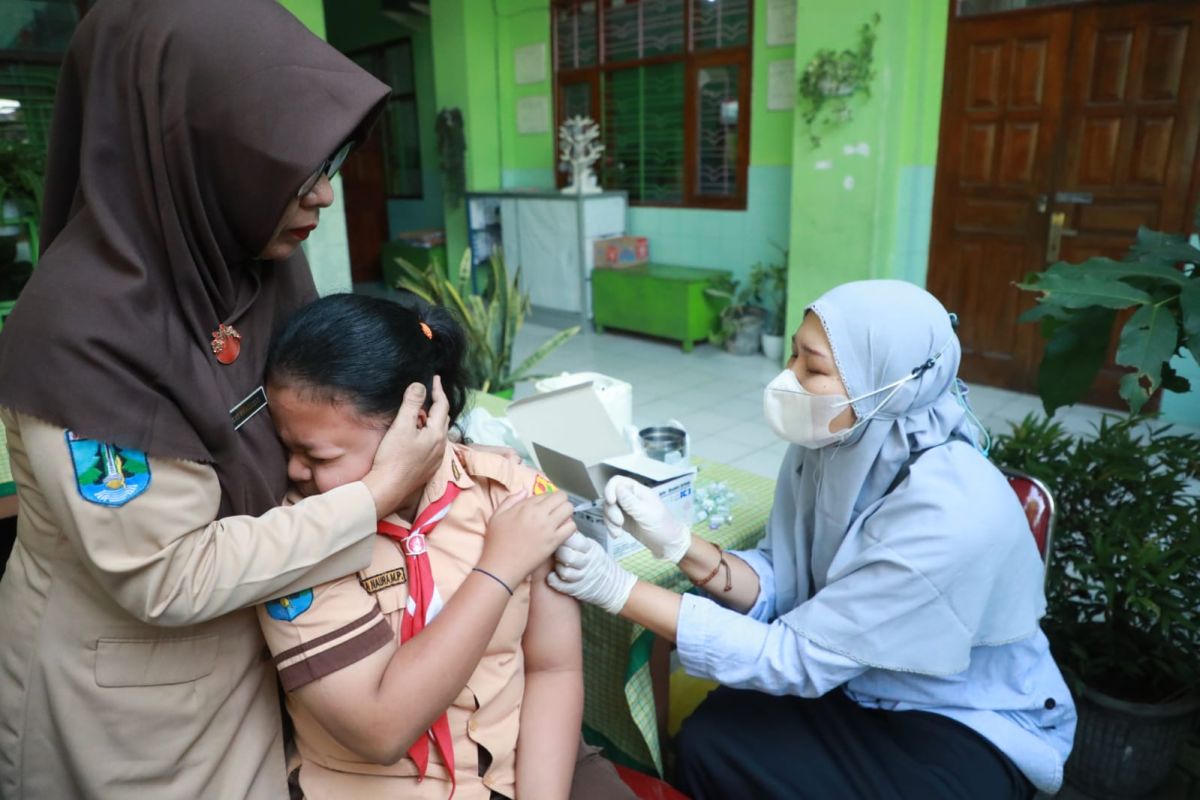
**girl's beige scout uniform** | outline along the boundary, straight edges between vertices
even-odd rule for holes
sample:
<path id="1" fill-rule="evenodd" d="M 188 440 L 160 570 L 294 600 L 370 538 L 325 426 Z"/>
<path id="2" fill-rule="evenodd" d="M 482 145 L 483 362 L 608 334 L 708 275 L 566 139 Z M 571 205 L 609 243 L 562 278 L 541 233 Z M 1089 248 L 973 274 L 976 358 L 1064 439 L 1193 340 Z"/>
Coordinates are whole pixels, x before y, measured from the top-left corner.
<path id="1" fill-rule="evenodd" d="M 21 501 L 15 545 L 0 586 L 0 798 L 128 798 L 282 798 L 287 792 L 276 684 L 252 604 L 350 573 L 368 562 L 375 537 L 375 504 L 364 484 L 355 483 L 259 517 L 237 516 L 216 520 L 221 493 L 213 469 L 196 463 L 150 458 L 151 482 L 144 492 L 118 509 L 94 504 L 81 498 L 63 428 L 0 410 Z M 286 571 L 284 564 L 308 567 Z"/>
<path id="2" fill-rule="evenodd" d="M 259 607 L 259 618 L 285 690 L 293 690 L 365 658 L 397 637 L 408 593 L 405 557 L 397 541 L 377 535 L 371 565 L 356 575 L 315 587 L 310 606 L 290 620 L 272 618 L 265 607 Z M 480 663 L 448 711 L 456 764 L 456 800 L 488 800 L 494 791 L 515 798 L 515 757 L 524 681 L 524 658 L 521 643 L 529 611 L 530 580 L 518 584 Z M 524 490 L 541 494 L 550 487 L 538 473 L 494 454 L 456 447 L 447 449 L 443 465 L 427 485 L 417 512 L 441 497 L 449 481 L 462 488 L 448 514 L 426 538 L 434 582 L 442 599 L 447 602 L 477 563 L 482 553 L 487 523 L 495 509 L 512 493 Z M 295 723 L 300 785 L 309 800 L 332 798 L 445 798 L 450 794 L 449 773 L 433 747 L 425 780 L 418 782 L 416 764 L 407 757 L 387 766 L 366 762 L 339 744 L 290 694 L 287 705 Z M 480 748 L 492 756 L 490 766 L 480 776 Z M 407 521 L 389 519 L 406 527 Z M 422 687 L 412 686 L 414 696 Z"/>

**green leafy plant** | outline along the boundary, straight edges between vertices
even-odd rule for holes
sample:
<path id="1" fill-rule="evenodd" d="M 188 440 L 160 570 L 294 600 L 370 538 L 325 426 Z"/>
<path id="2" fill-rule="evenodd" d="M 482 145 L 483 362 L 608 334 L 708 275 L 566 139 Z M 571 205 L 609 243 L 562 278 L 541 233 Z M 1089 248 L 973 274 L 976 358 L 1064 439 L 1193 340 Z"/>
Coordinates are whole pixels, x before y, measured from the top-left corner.
<path id="1" fill-rule="evenodd" d="M 532 369 L 551 352 L 580 331 L 579 325 L 560 331 L 542 344 L 515 369 L 511 369 L 513 345 L 530 307 L 529 295 L 521 290 L 519 267 L 511 283 L 502 253 L 497 249 L 488 261 L 487 285 L 481 294 L 471 293 L 472 266 L 470 249 L 464 253 L 455 276 L 448 278 L 443 275 L 440 265 L 434 260 L 422 269 L 401 258 L 395 258 L 403 274 L 396 281 L 396 288 L 410 292 L 428 303 L 446 307 L 458 318 L 467 335 L 467 369 L 472 389 L 499 394 L 512 390 L 518 382 L 540 379 L 543 375 L 531 374 Z"/>
<path id="2" fill-rule="evenodd" d="M 773 336 L 783 336 L 786 318 L 787 284 L 787 250 L 781 250 L 783 257 L 783 264 L 767 264 L 757 263 L 751 269 L 748 286 L 751 301 L 765 311 L 764 332 Z"/>
<path id="3" fill-rule="evenodd" d="M 740 329 L 746 324 L 759 321 L 766 313 L 763 309 L 755 305 L 752 287 L 748 284 L 744 286 L 734 278 L 724 274 L 716 278 L 704 290 L 706 295 L 723 303 L 719 316 L 717 329 L 709 338 L 714 344 L 722 345 L 737 336 Z"/>
<path id="4" fill-rule="evenodd" d="M 821 143 L 818 130 L 845 123 L 853 118 L 853 108 L 849 102 L 854 95 L 860 94 L 865 98 L 870 98 L 870 84 L 874 77 L 873 60 L 881 16 L 877 13 L 859 29 L 859 41 L 856 48 L 837 51 L 827 48 L 818 50 L 806 66 L 799 80 L 798 93 L 802 119 L 806 126 L 812 147 L 817 148 Z"/>
<path id="5" fill-rule="evenodd" d="M 1021 470 L 1044 480 L 1053 492 L 1058 509 L 1047 587 L 1049 608 L 1045 626 L 1057 659 L 1085 684 L 1117 698 L 1137 702 L 1166 702 L 1198 691 L 1200 681 L 1200 505 L 1194 484 L 1200 477 L 1200 436 L 1177 434 L 1142 417 L 1104 417 L 1093 436 L 1076 437 L 1048 418 L 1030 415 L 995 439 L 991 457 L 999 464 Z"/>
<path id="6" fill-rule="evenodd" d="M 1092 258 L 1075 265 L 1060 261 L 1042 272 L 1030 274 L 1018 288 L 1039 293 L 1038 305 L 1021 315 L 1021 321 L 1040 320 L 1047 343 L 1038 374 L 1037 387 L 1047 413 L 1079 401 L 1090 387 L 1104 361 L 1113 329 L 1121 312 L 1132 312 L 1123 322 L 1115 359 L 1117 364 L 1131 369 L 1120 381 L 1119 393 L 1135 414 L 1157 390 L 1186 393 L 1191 385 L 1169 364 L 1176 355 L 1188 354 L 1200 363 L 1200 278 L 1194 266 L 1200 262 L 1200 250 L 1184 235 L 1167 234 L 1142 228 L 1124 259 Z M 1200 210 L 1195 225 L 1200 230 Z"/>
<path id="7" fill-rule="evenodd" d="M 45 168 L 45 151 L 31 142 L 0 139 L 0 206 L 7 200 L 16 204 L 19 216 L 35 216 L 40 213 L 42 201 L 42 191 Z M 0 220 L 5 213 L 0 210 Z"/>

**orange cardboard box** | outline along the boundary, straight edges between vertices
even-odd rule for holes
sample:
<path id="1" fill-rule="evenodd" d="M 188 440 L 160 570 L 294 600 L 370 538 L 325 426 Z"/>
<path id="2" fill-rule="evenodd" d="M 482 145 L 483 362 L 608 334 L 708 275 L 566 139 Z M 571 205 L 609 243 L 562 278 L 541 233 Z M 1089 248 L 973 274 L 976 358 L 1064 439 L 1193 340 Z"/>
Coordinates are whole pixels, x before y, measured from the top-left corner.
<path id="1" fill-rule="evenodd" d="M 637 266 L 648 262 L 648 241 L 647 237 L 629 236 L 616 236 L 597 239 L 594 243 L 594 265 L 598 268 L 623 268 Z"/>

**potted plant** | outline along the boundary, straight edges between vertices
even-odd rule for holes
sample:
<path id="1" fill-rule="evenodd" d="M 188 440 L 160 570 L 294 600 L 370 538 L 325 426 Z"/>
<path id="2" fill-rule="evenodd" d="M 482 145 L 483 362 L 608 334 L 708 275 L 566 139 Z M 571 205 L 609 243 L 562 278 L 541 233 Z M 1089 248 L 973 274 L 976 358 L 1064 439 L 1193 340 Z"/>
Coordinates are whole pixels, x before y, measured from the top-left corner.
<path id="1" fill-rule="evenodd" d="M 1122 260 L 1098 257 L 1088 259 L 1077 265 L 1059 262 L 1026 278 L 1019 288 L 1038 293 L 1038 305 L 1021 315 L 1021 321 L 1040 320 L 1047 343 L 1038 374 L 1037 387 L 1048 415 L 1058 407 L 1077 403 L 1089 389 L 1105 359 L 1119 312 L 1125 314 L 1114 361 L 1130 370 L 1120 381 L 1119 393 L 1135 414 L 1159 390 L 1183 393 L 1190 391 L 1190 383 L 1171 366 L 1177 355 L 1200 362 L 1200 272 L 1193 265 L 1200 263 L 1200 251 L 1187 235 L 1162 233 L 1141 228 L 1133 245 Z M 1194 226 L 1200 231 L 1200 208 Z"/>
<path id="2" fill-rule="evenodd" d="M 766 310 L 752 303 L 752 288 L 748 285 L 744 287 L 735 279 L 726 274 L 714 280 L 705 290 L 705 294 L 724 303 L 719 316 L 717 329 L 710 338 L 713 343 L 724 347 L 725 351 L 738 355 L 751 355 L 758 352 L 761 344 L 761 333 L 766 315 Z"/>
<path id="3" fill-rule="evenodd" d="M 996 439 L 992 457 L 1001 465 L 1019 469 L 1047 482 L 1058 506 L 1047 586 L 1048 611 L 1044 626 L 1056 658 L 1072 684 L 1079 715 L 1074 749 L 1067 765 L 1066 780 L 1095 798 L 1141 797 L 1155 790 L 1166 778 L 1192 728 L 1200 701 L 1200 501 L 1193 483 L 1200 479 L 1200 437 L 1175 433 L 1142 417 L 1104 417 L 1093 436 L 1073 437 L 1057 422 L 1031 415 Z"/>
<path id="4" fill-rule="evenodd" d="M 787 250 L 780 250 L 783 254 L 783 264 L 755 264 L 750 272 L 749 286 L 753 302 L 764 309 L 765 315 L 761 336 L 762 353 L 773 362 L 780 362 L 783 353 L 784 327 L 786 320 Z"/>
<path id="5" fill-rule="evenodd" d="M 395 258 L 402 274 L 395 282 L 395 288 L 410 292 L 428 303 L 446 307 L 457 316 L 467 335 L 466 367 L 472 388 L 511 399 L 515 385 L 522 381 L 539 379 L 546 376 L 531 374 L 533 367 L 555 349 L 580 331 L 579 325 L 561 331 L 548 339 L 517 367 L 512 370 L 512 351 L 516 336 L 530 307 L 529 295 L 521 290 L 519 268 L 511 283 L 501 251 L 497 249 L 486 263 L 489 267 L 487 285 L 482 293 L 471 293 L 471 252 L 468 248 L 464 253 L 456 275 L 446 278 L 436 259 L 422 269 L 401 258 Z"/>
<path id="6" fill-rule="evenodd" d="M 870 96 L 870 83 L 873 78 L 873 53 L 881 17 L 877 12 L 869 22 L 862 25 L 859 31 L 859 42 L 856 48 L 837 51 L 827 48 L 818 50 L 806 66 L 797 85 L 802 118 L 808 131 L 811 144 L 815 148 L 820 146 L 820 139 L 817 133 L 818 126 L 828 127 L 849 121 L 854 115 L 849 99 L 860 92 L 865 98 Z"/>

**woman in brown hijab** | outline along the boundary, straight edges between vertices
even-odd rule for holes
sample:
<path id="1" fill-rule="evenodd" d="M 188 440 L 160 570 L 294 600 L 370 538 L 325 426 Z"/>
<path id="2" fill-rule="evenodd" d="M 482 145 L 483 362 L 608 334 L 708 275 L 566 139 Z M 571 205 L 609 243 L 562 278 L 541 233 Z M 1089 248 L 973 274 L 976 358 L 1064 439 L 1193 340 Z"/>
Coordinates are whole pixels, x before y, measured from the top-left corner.
<path id="1" fill-rule="evenodd" d="M 371 558 L 375 526 L 443 456 L 447 407 L 439 386 L 412 386 L 367 478 L 284 509 L 285 461 L 259 390 L 267 344 L 275 322 L 316 295 L 300 245 L 331 201 L 332 164 L 374 119 L 387 89 L 312 34 L 272 0 L 103 0 L 84 18 L 64 60 L 54 118 L 42 230 L 45 255 L 0 337 L 0 400 L 19 500 L 18 536 L 0 587 L 0 794 L 4 798 L 128 797 L 187 798 L 281 797 L 286 791 L 276 686 L 252 606 L 363 569 Z M 429 423 L 418 429 L 417 413 L 429 407 Z"/>

